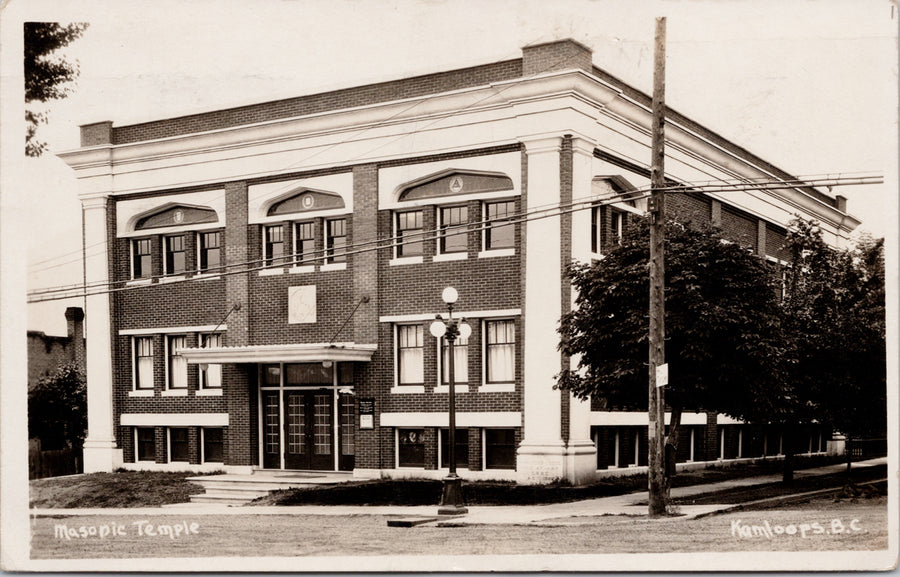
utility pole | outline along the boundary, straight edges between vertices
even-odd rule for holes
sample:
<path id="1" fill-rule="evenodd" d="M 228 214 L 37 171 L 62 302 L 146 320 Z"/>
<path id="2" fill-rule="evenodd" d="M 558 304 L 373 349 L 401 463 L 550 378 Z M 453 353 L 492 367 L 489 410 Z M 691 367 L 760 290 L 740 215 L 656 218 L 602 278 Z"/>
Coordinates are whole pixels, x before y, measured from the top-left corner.
<path id="1" fill-rule="evenodd" d="M 667 514 L 667 502 L 665 474 L 665 409 L 663 387 L 657 385 L 657 367 L 665 363 L 664 345 L 665 335 L 664 271 L 665 187 L 664 165 L 665 79 L 665 47 L 666 17 L 656 18 L 652 110 L 651 178 L 650 219 L 650 262 L 649 281 L 650 285 L 649 320 L 649 404 L 648 411 L 649 471 L 648 478 L 649 500 L 649 517 L 663 516 Z"/>

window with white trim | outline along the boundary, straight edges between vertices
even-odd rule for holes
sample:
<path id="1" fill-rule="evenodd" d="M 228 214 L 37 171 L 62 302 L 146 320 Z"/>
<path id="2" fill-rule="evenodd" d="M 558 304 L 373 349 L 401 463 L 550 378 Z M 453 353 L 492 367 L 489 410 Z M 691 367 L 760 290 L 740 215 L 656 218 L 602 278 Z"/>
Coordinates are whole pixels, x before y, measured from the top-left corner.
<path id="1" fill-rule="evenodd" d="M 399 385 L 424 384 L 424 344 L 423 325 L 419 324 L 412 325 L 397 325 L 397 351 L 398 381 Z"/>
<path id="2" fill-rule="evenodd" d="M 424 250 L 423 229 L 423 210 L 417 210 L 415 211 L 400 212 L 396 214 L 396 257 L 422 256 Z"/>
<path id="3" fill-rule="evenodd" d="M 155 462 L 156 458 L 155 435 L 155 429 L 152 427 L 137 427 L 135 430 L 135 451 L 136 461 L 148 461 Z"/>
<path id="4" fill-rule="evenodd" d="M 186 263 L 185 240 L 184 234 L 183 235 L 169 236 L 164 237 L 164 273 L 167 275 L 181 274 L 185 272 L 187 267 Z"/>
<path id="5" fill-rule="evenodd" d="M 399 429 L 397 433 L 398 437 L 398 445 L 397 449 L 398 463 L 398 467 L 408 467 L 425 468 L 424 429 Z"/>
<path id="6" fill-rule="evenodd" d="M 454 343 L 454 380 L 456 384 L 468 382 L 468 339 L 458 335 Z M 441 361 L 442 384 L 449 384 L 449 345 L 445 338 L 440 338 L 441 353 L 440 357 Z"/>
<path id="7" fill-rule="evenodd" d="M 153 338 L 149 336 L 133 337 L 134 365 L 134 381 L 135 389 L 149 390 L 153 390 L 154 386 L 154 369 Z"/>
<path id="8" fill-rule="evenodd" d="M 468 222 L 468 207 L 464 206 L 459 206 L 443 207 L 439 208 L 439 254 L 460 253 L 465 253 L 467 250 L 467 237 L 466 226 Z"/>
<path id="9" fill-rule="evenodd" d="M 176 350 L 186 347 L 186 335 L 171 335 L 167 337 L 167 345 L 168 389 L 187 389 L 187 360 Z"/>
<path id="10" fill-rule="evenodd" d="M 326 248 L 326 259 L 327 263 L 339 263 L 346 262 L 346 248 L 347 242 L 346 219 L 342 218 L 327 221 Z"/>
<path id="11" fill-rule="evenodd" d="M 201 445 L 203 450 L 202 461 L 207 462 L 224 463 L 224 432 L 223 428 L 211 428 L 205 427 L 201 429 L 202 441 Z"/>
<path id="12" fill-rule="evenodd" d="M 201 364 L 199 373 L 200 377 L 200 389 L 220 389 L 222 385 L 222 364 Z M 201 348 L 218 348 L 223 346 L 222 335 L 218 333 L 212 333 L 208 334 L 200 335 L 200 344 Z"/>
<path id="13" fill-rule="evenodd" d="M 169 445 L 169 462 L 189 462 L 189 430 L 185 427 L 168 427 Z"/>
<path id="14" fill-rule="evenodd" d="M 222 233 L 219 231 L 198 233 L 199 243 L 199 269 L 201 272 L 218 271 L 222 263 L 221 254 L 221 243 Z"/>
<path id="15" fill-rule="evenodd" d="M 456 456 L 455 463 L 456 467 L 468 469 L 469 450 L 468 429 L 462 428 L 456 428 L 455 433 L 455 452 Z M 450 441 L 449 429 L 439 429 L 441 453 L 440 458 L 440 468 L 449 468 L 450 454 L 449 439 Z"/>
<path id="16" fill-rule="evenodd" d="M 147 238 L 135 239 L 132 242 L 132 279 L 150 278 L 152 275 L 152 239 Z"/>
<path id="17" fill-rule="evenodd" d="M 515 320 L 487 320 L 485 324 L 485 351 L 486 379 L 487 383 L 505 383 L 514 382 L 515 378 Z"/>
<path id="18" fill-rule="evenodd" d="M 264 237 L 263 241 L 264 251 L 264 265 L 275 265 L 283 263 L 284 251 L 284 231 L 282 225 L 273 225 L 264 227 Z"/>
<path id="19" fill-rule="evenodd" d="M 516 448 L 515 429 L 507 428 L 488 428 L 484 430 L 484 455 L 486 469 L 515 469 L 516 459 Z"/>
<path id="20" fill-rule="evenodd" d="M 298 264 L 306 265 L 315 263 L 315 222 L 301 222 L 295 223 L 294 236 L 296 260 Z"/>
<path id="21" fill-rule="evenodd" d="M 486 221 L 484 233 L 484 250 L 490 250 L 514 248 L 515 226 L 509 222 L 515 215 L 515 201 L 501 201 L 499 202 L 486 202 L 484 206 Z"/>

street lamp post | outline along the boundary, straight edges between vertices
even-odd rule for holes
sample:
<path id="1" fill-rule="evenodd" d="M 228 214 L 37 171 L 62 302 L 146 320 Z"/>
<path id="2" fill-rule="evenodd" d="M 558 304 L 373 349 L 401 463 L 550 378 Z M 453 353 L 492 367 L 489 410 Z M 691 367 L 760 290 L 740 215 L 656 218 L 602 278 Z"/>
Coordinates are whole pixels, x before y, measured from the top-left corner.
<path id="1" fill-rule="evenodd" d="M 471 333 L 471 327 L 462 320 L 456 321 L 452 317 L 453 305 L 458 297 L 457 291 L 452 287 L 446 287 L 442 293 L 442 299 L 448 306 L 448 317 L 445 321 L 440 315 L 436 315 L 436 320 L 431 323 L 430 331 L 433 336 L 439 339 L 443 336 L 448 342 L 448 380 L 449 424 L 449 470 L 448 475 L 443 481 L 443 489 L 441 501 L 438 511 L 438 515 L 459 515 L 468 513 L 463 503 L 461 487 L 461 480 L 456 471 L 456 451 L 455 378 L 455 368 L 454 345 L 457 338 L 461 337 L 467 339 Z"/>

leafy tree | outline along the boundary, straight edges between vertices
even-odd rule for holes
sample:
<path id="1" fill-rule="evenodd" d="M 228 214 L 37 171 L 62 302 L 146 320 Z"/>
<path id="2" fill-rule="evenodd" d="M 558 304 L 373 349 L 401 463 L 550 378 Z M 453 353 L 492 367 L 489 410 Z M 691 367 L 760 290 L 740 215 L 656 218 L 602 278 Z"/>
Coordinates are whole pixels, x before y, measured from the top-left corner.
<path id="1" fill-rule="evenodd" d="M 796 415 L 797 420 L 819 419 L 852 438 L 884 434 L 886 423 L 886 366 L 884 265 L 883 241 L 863 236 L 854 248 L 838 251 L 826 246 L 817 223 L 797 219 L 792 224 L 787 243 L 792 253 L 793 264 L 789 277 L 787 297 L 784 302 L 784 316 L 790 348 L 790 379 L 809 401 Z"/>
<path id="2" fill-rule="evenodd" d="M 87 425 L 87 394 L 85 376 L 75 364 L 62 365 L 54 374 L 40 380 L 28 395 L 28 429 L 30 438 L 41 438 L 42 449 L 80 448 L 83 444 Z"/>
<path id="3" fill-rule="evenodd" d="M 719 229 L 668 222 L 666 229 L 666 331 L 665 356 L 669 366 L 670 384 L 665 389 L 665 401 L 672 411 L 668 454 L 677 448 L 681 412 L 685 409 L 716 411 L 749 421 L 768 420 L 777 409 L 784 375 L 780 360 L 784 356 L 776 283 L 770 266 L 746 248 L 724 239 Z M 596 397 L 604 406 L 640 410 L 647 409 L 649 300 L 649 227 L 644 220 L 628 228 L 620 245 L 592 265 L 577 264 L 570 267 L 569 276 L 577 291 L 576 308 L 562 317 L 559 330 L 561 336 L 560 351 L 579 358 L 577 370 L 563 370 L 557 377 L 557 386 L 583 399 Z"/>
<path id="4" fill-rule="evenodd" d="M 81 36 L 89 25 L 84 23 L 63 25 L 53 22 L 24 22 L 24 62 L 26 117 L 26 154 L 33 157 L 40 156 L 46 148 L 46 143 L 37 140 L 36 133 L 39 125 L 47 122 L 47 113 L 36 109 L 35 104 L 63 98 L 71 92 L 69 84 L 78 77 L 79 70 L 77 61 L 73 63 L 55 55 L 56 51 L 66 46 Z"/>

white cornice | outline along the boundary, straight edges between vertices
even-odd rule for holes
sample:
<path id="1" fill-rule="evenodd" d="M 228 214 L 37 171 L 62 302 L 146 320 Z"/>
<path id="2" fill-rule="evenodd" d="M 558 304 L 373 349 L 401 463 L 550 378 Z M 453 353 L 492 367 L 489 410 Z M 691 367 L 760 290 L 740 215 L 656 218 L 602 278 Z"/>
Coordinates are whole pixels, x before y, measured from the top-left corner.
<path id="1" fill-rule="evenodd" d="M 59 156 L 87 181 L 81 198 L 126 192 L 152 191 L 323 168 L 342 166 L 526 141 L 529 153 L 555 151 L 560 136 L 575 133 L 593 143 L 602 132 L 596 125 L 596 118 L 610 119 L 622 129 L 635 130 L 643 141 L 652 119 L 648 107 L 626 96 L 621 90 L 583 71 L 569 70 L 413 98 L 115 146 L 104 145 L 63 152 Z M 715 172 L 749 178 L 773 178 L 773 173 L 741 153 L 729 150 L 687 126 L 667 120 L 667 136 L 674 158 L 681 156 L 680 162 L 708 164 Z M 829 224 L 837 230 L 850 232 L 860 221 L 795 188 L 767 194 Z M 419 136 L 413 141 L 398 138 L 413 133 Z"/>

